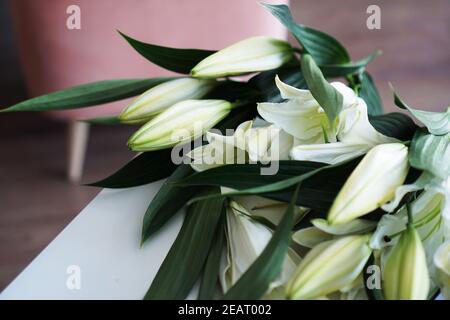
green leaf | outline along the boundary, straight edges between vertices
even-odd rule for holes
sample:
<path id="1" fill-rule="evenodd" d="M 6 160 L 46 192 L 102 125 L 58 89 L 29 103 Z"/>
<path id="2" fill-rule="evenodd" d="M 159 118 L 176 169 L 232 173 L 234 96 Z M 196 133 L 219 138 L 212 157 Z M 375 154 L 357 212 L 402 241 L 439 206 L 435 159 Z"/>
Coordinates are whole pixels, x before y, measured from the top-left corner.
<path id="1" fill-rule="evenodd" d="M 185 299 L 198 279 L 206 260 L 216 232 L 218 223 L 223 211 L 223 199 L 209 199 L 211 200 L 200 201 L 190 206 L 187 213 L 181 230 L 163 262 L 150 287 L 144 298 L 145 299 Z M 207 193 L 217 193 L 219 188 L 214 188 Z"/>
<path id="2" fill-rule="evenodd" d="M 271 239 L 263 251 L 257 259 L 228 291 L 223 298 L 226 300 L 249 300 L 260 299 L 267 291 L 270 285 L 281 273 L 284 260 L 291 241 L 291 233 L 293 225 L 293 221 L 295 205 L 295 199 L 297 199 L 299 186 L 297 186 L 290 203 L 282 219 L 275 230 Z"/>
<path id="3" fill-rule="evenodd" d="M 313 96 L 326 113 L 331 125 L 334 126 L 336 119 L 343 107 L 343 97 L 341 93 L 336 90 L 333 86 L 329 84 L 316 64 L 311 56 L 307 54 L 303 54 L 301 61 L 301 68 L 307 84 Z"/>
<path id="4" fill-rule="evenodd" d="M 260 73 L 249 80 L 249 84 L 250 84 L 259 90 L 261 94 L 260 101 L 275 102 L 280 102 L 283 100 L 277 87 L 275 83 L 275 76 L 278 75 L 281 80 L 285 83 L 297 88 L 302 89 L 306 89 L 307 85 L 302 73 L 299 67 L 297 61 L 294 65 L 290 63 L 277 69 L 263 72 Z"/>
<path id="5" fill-rule="evenodd" d="M 214 128 L 221 130 L 225 134 L 226 129 L 235 129 L 239 125 L 245 121 L 254 119 L 257 115 L 256 103 L 251 103 L 244 105 L 234 109 L 229 113 L 229 115 L 216 125 Z"/>
<path id="6" fill-rule="evenodd" d="M 222 255 L 225 242 L 225 219 L 224 219 L 226 212 L 223 206 L 222 220 L 217 227 L 215 238 L 209 252 L 206 262 L 201 280 L 198 296 L 198 300 L 209 300 L 213 299 L 216 291 L 217 287 L 218 280 Z"/>
<path id="7" fill-rule="evenodd" d="M 378 91 L 372 77 L 369 73 L 365 72 L 361 74 L 360 81 L 360 89 L 359 94 L 362 99 L 366 102 L 369 115 L 377 116 L 383 114 L 383 107 L 381 99 Z"/>
<path id="8" fill-rule="evenodd" d="M 320 31 L 295 23 L 288 6 L 284 5 L 261 4 L 266 8 L 290 31 L 302 46 L 314 59 L 319 64 L 335 64 L 350 63 L 350 58 L 348 52 L 336 39 L 329 35 Z"/>
<path id="9" fill-rule="evenodd" d="M 339 77 L 346 76 L 352 74 L 357 74 L 363 72 L 367 64 L 380 55 L 380 51 L 377 51 L 363 59 L 359 60 L 355 62 L 351 62 L 340 64 L 323 64 L 319 65 L 323 73 L 327 77 Z"/>
<path id="10" fill-rule="evenodd" d="M 108 177 L 100 181 L 88 184 L 89 186 L 93 186 L 105 188 L 127 188 L 147 184 L 167 177 L 176 169 L 176 165 L 171 161 L 171 148 L 157 151 L 141 153 L 120 169 L 115 173 Z"/>
<path id="11" fill-rule="evenodd" d="M 183 49 L 160 46 L 142 42 L 134 39 L 124 34 L 119 31 L 119 32 L 134 49 L 149 61 L 165 69 L 179 73 L 185 74 L 189 74 L 190 70 L 202 60 L 215 52 L 216 51 L 193 49 Z"/>
<path id="12" fill-rule="evenodd" d="M 222 186 L 238 190 L 234 192 L 225 194 L 228 196 L 234 195 L 257 194 L 280 201 L 289 202 L 292 195 L 292 187 L 297 183 L 302 182 L 299 196 L 296 203 L 300 205 L 318 210 L 326 213 L 346 180 L 359 161 L 359 158 L 339 165 L 328 165 L 321 163 L 306 161 L 300 161 L 288 160 L 279 162 L 279 169 L 276 175 L 261 175 L 262 164 L 241 164 L 229 165 L 215 168 L 194 174 L 178 183 L 185 186 L 203 186 L 207 185 Z M 220 193 L 214 196 L 222 196 Z"/>
<path id="13" fill-rule="evenodd" d="M 143 223 L 141 239 L 141 243 L 143 243 L 154 233 L 158 230 L 192 198 L 199 190 L 199 188 L 192 187 L 188 188 L 177 187 L 172 183 L 190 175 L 194 172 L 190 166 L 186 164 L 181 164 L 171 175 L 165 182 L 152 200 L 146 211 L 143 219 Z"/>
<path id="14" fill-rule="evenodd" d="M 437 135 L 445 135 L 450 133 L 450 106 L 443 112 L 433 112 L 416 109 L 409 107 L 395 92 L 391 84 L 391 88 L 394 93 L 394 101 L 397 106 L 403 109 L 407 109 L 414 117 L 420 121 L 426 126 L 430 133 Z"/>
<path id="15" fill-rule="evenodd" d="M 117 125 L 122 124 L 117 116 L 111 116 L 109 117 L 100 117 L 88 119 L 80 120 L 82 121 L 90 124 L 101 125 Z"/>
<path id="16" fill-rule="evenodd" d="M 391 137 L 396 138 L 402 141 L 408 141 L 412 139 L 418 127 L 410 117 L 404 114 L 400 113 L 390 113 L 377 116 L 369 116 L 369 120 L 376 130 L 383 134 Z"/>
<path id="17" fill-rule="evenodd" d="M 430 172 L 432 174 L 440 178 L 445 179 L 450 175 L 450 135 L 441 136 L 437 136 L 420 131 L 417 131 L 411 143 L 409 154 L 409 161 L 412 167 Z"/>
<path id="18" fill-rule="evenodd" d="M 140 94 L 152 87 L 169 80 L 173 80 L 173 77 L 167 77 L 163 78 L 133 79 L 111 80 L 89 83 L 78 86 L 65 89 L 37 97 L 24 101 L 5 109 L 0 112 L 21 111 L 32 111 L 59 110 L 79 108 L 91 106 L 119 100 L 135 96 Z"/>

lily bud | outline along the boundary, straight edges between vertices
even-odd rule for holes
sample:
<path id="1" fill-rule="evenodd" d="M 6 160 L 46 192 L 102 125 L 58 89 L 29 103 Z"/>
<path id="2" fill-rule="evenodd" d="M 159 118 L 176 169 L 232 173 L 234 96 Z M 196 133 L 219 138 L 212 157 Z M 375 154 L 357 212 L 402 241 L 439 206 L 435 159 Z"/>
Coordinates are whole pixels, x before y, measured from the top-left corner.
<path id="1" fill-rule="evenodd" d="M 337 196 L 328 214 L 328 222 L 331 224 L 342 224 L 364 215 L 374 210 L 393 198 L 397 187 L 403 184 L 407 175 L 409 167 L 408 162 L 408 151 L 407 147 L 399 143 L 391 143 L 376 146 L 369 151 L 355 169 L 347 180 Z"/>
<path id="2" fill-rule="evenodd" d="M 323 242 L 314 247 L 305 257 L 301 262 L 294 275 L 287 286 L 286 293 L 289 299 L 313 299 L 324 296 L 333 292 L 347 287 L 353 283 L 360 274 L 371 254 L 371 250 L 368 245 L 369 235 L 353 235 Z"/>
<path id="3" fill-rule="evenodd" d="M 233 75 L 237 75 L 268 70 L 275 69 L 291 59 L 293 55 L 293 49 L 288 42 L 264 36 L 257 36 L 240 41 L 209 56 L 197 64 L 191 71 L 191 76 L 202 78 L 215 78 Z"/>
<path id="4" fill-rule="evenodd" d="M 140 123 L 148 121 L 152 117 L 178 102 L 190 99 L 199 99 L 205 96 L 214 86 L 216 82 L 212 80 L 205 80 L 189 78 L 182 78 L 168 81 L 151 88 L 135 99 L 123 110 L 119 116 L 120 121 L 126 123 Z"/>
<path id="5" fill-rule="evenodd" d="M 168 148 L 180 143 L 186 143 L 199 137 L 228 115 L 232 107 L 231 103 L 224 100 L 186 100 L 176 104 L 162 112 L 142 127 L 129 139 L 128 144 L 131 149 L 137 151 L 150 151 Z"/>
<path id="6" fill-rule="evenodd" d="M 390 253 L 386 261 L 383 274 L 383 289 L 385 298 L 389 300 L 423 300 L 427 299 L 430 283 L 425 252 L 419 235 L 413 226 L 409 225 L 407 229 L 404 231 L 399 240 Z"/>

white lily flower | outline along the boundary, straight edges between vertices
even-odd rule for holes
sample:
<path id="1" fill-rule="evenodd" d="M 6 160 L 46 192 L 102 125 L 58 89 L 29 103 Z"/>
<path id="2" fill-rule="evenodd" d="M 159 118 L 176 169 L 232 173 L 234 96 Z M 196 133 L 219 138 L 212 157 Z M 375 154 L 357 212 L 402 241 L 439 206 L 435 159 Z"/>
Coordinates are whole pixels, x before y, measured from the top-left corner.
<path id="1" fill-rule="evenodd" d="M 319 244 L 326 241 L 334 239 L 334 235 L 327 233 L 316 227 L 306 227 L 295 232 L 292 236 L 293 241 L 301 246 L 308 248 L 313 248 Z"/>
<path id="2" fill-rule="evenodd" d="M 347 180 L 335 199 L 333 204 L 328 214 L 328 222 L 333 225 L 345 223 L 364 215 L 374 210 L 393 198 L 396 188 L 404 183 L 409 168 L 408 161 L 408 148 L 402 144 L 396 143 L 379 145 L 370 150 L 354 170 Z"/>
<path id="3" fill-rule="evenodd" d="M 202 78 L 215 78 L 233 75 L 237 75 L 268 70 L 277 68 L 292 58 L 294 53 L 293 49 L 289 43 L 285 41 L 265 36 L 257 36 L 240 41 L 209 56 L 197 64 L 191 71 L 191 76 Z"/>
<path id="4" fill-rule="evenodd" d="M 312 249 L 301 262 L 295 274 L 288 284 L 286 292 L 289 299 L 313 299 L 327 295 L 333 292 L 347 287 L 353 283 L 358 277 L 371 254 L 371 250 L 368 245 L 369 235 L 355 235 L 343 237 L 335 240 L 326 241 L 319 244 Z"/>
<path id="5" fill-rule="evenodd" d="M 292 159 L 297 160 L 322 162 L 332 164 L 342 162 L 364 154 L 376 145 L 380 144 L 398 142 L 398 140 L 384 135 L 375 130 L 368 120 L 367 106 L 363 99 L 357 97 L 354 91 L 342 83 L 338 82 L 330 83 L 343 95 L 343 108 L 337 119 L 338 124 L 336 133 L 334 132 L 324 111 L 313 97 L 309 90 L 298 89 L 282 82 L 277 76 L 275 81 L 282 97 L 289 101 L 281 103 L 258 103 L 258 113 L 267 121 L 273 123 L 295 137 L 298 140 L 290 154 Z"/>
<path id="6" fill-rule="evenodd" d="M 366 233 L 376 228 L 377 222 L 373 221 L 361 219 L 356 219 L 343 224 L 335 225 L 330 225 L 327 220 L 323 219 L 314 219 L 310 221 L 315 227 L 329 234 L 336 235 L 340 235 L 361 234 Z"/>
<path id="7" fill-rule="evenodd" d="M 202 171 L 228 164 L 241 163 L 245 163 L 247 155 L 245 150 L 246 144 L 245 134 L 252 126 L 252 121 L 246 121 L 237 127 L 233 135 L 229 136 L 225 136 L 217 133 L 207 132 L 206 137 L 209 144 L 202 146 L 196 148 L 186 155 L 191 159 L 192 159 L 191 166 L 195 171 Z"/>
<path id="8" fill-rule="evenodd" d="M 330 125 L 326 114 L 312 95 L 309 90 L 298 89 L 282 82 L 277 76 L 275 80 L 282 97 L 290 100 L 280 103 L 258 103 L 258 111 L 262 118 L 282 129 L 297 138 L 301 144 L 322 143 L 328 141 L 336 141 L 335 136 Z M 351 106 L 356 100 L 356 96 L 352 90 L 343 84 L 338 82 L 334 82 L 330 84 L 335 87 L 342 95 L 344 99 L 344 108 Z"/>
<path id="9" fill-rule="evenodd" d="M 230 206 L 227 211 L 227 239 L 228 243 L 226 256 L 222 260 L 220 272 L 220 282 L 224 292 L 234 285 L 237 281 L 262 252 L 271 238 L 273 233 L 271 229 L 251 218 L 246 210 L 235 201 L 230 201 Z M 282 271 L 279 277 L 269 287 L 268 294 L 274 289 L 285 284 L 291 276 L 295 270 L 300 258 L 294 251 L 290 250 L 283 264 Z"/>
<path id="10" fill-rule="evenodd" d="M 435 253 L 433 258 L 436 269 L 437 267 L 438 280 L 441 290 L 442 295 L 448 300 L 450 300 L 450 240 L 441 245 Z"/>
<path id="11" fill-rule="evenodd" d="M 376 222 L 368 220 L 356 219 L 344 224 L 336 225 L 329 225 L 326 219 L 313 219 L 309 222 L 313 223 L 313 227 L 304 228 L 295 232 L 292 237 L 295 242 L 304 247 L 311 248 L 322 242 L 344 235 L 363 234 L 373 230 L 376 226 Z"/>
<path id="12" fill-rule="evenodd" d="M 432 253 L 442 242 L 443 237 L 442 218 L 440 214 L 443 199 L 442 195 L 432 190 L 427 190 L 411 203 L 410 208 L 413 219 L 413 223 L 426 247 L 429 239 L 436 237 L 442 241 L 433 249 L 429 248 Z M 377 228 L 372 237 L 370 243 L 371 247 L 378 250 L 388 246 L 395 245 L 400 235 L 406 228 L 408 220 L 406 206 L 403 206 L 396 214 L 384 214 L 378 223 Z"/>
<path id="13" fill-rule="evenodd" d="M 135 99 L 123 110 L 119 116 L 120 122 L 131 123 L 140 123 L 148 121 L 151 118 L 178 102 L 190 99 L 199 99 L 205 96 L 215 85 L 217 81 L 211 80 L 206 80 L 190 78 L 182 78 L 165 82 L 149 89 Z"/>
<path id="14" fill-rule="evenodd" d="M 423 300 L 427 299 L 430 287 L 430 283 L 425 252 L 419 235 L 412 225 L 408 225 L 407 229 L 403 231 L 401 237 L 388 256 L 383 271 L 383 290 L 385 298 L 389 300 Z"/>
<path id="15" fill-rule="evenodd" d="M 381 144 L 385 144 L 398 142 L 400 140 L 386 136 L 378 132 L 371 124 L 368 117 L 367 105 L 365 101 L 358 97 L 355 104 L 348 108 L 342 110 L 339 116 L 338 133 L 337 131 L 338 140 L 347 144 L 358 145 L 365 145 L 371 147 Z"/>
<path id="16" fill-rule="evenodd" d="M 293 137 L 282 130 L 272 125 L 270 126 L 253 128 L 247 131 L 245 135 L 246 143 L 246 150 L 251 161 L 259 161 L 263 162 L 285 160 L 289 159 L 289 153 L 293 145 L 294 141 Z"/>
<path id="17" fill-rule="evenodd" d="M 198 147 L 189 153 L 187 156 L 194 160 L 190 165 L 197 171 L 201 171 L 227 164 L 239 163 L 240 164 L 247 162 L 246 160 L 263 162 L 285 160 L 289 159 L 289 152 L 294 142 L 294 138 L 282 130 L 272 125 L 270 126 L 252 128 L 252 121 L 247 121 L 238 126 L 235 132 L 232 136 L 225 136 L 207 131 L 206 136 L 209 143 L 208 145 Z"/>
<path id="18" fill-rule="evenodd" d="M 285 212 L 289 205 L 288 203 L 270 199 L 259 196 L 251 195 L 246 196 L 241 196 L 233 197 L 231 198 L 241 205 L 252 216 L 256 217 L 260 217 L 266 219 L 277 226 L 283 217 Z M 294 213 L 294 223 L 300 220 L 304 217 L 308 210 L 308 209 L 301 207 L 296 207 Z M 230 192 L 232 189 L 221 187 L 222 193 Z"/>
<path id="19" fill-rule="evenodd" d="M 137 151 L 149 151 L 162 149 L 171 147 L 177 144 L 186 143 L 199 137 L 228 115 L 232 108 L 232 104 L 224 100 L 185 100 L 170 107 L 151 120 L 142 127 L 129 139 L 128 144 L 131 149 Z"/>
<path id="20" fill-rule="evenodd" d="M 335 164 L 356 158 L 359 156 L 364 155 L 371 147 L 365 144 L 352 144 L 341 142 L 336 142 L 332 143 L 310 144 L 298 145 L 293 148 L 290 153 L 291 158 L 295 160 L 308 161 L 323 162 L 321 163 Z"/>

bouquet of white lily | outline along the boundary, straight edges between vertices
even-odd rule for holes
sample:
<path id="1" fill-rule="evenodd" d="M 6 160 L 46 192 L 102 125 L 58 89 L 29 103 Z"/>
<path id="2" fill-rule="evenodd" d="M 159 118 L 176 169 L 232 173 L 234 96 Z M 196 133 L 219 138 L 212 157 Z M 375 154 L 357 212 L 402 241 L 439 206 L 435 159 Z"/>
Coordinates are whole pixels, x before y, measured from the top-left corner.
<path id="1" fill-rule="evenodd" d="M 445 298 L 450 298 L 450 108 L 440 114 L 411 108 L 394 93 L 395 104 L 406 110 L 425 126 L 420 127 L 405 113 L 384 114 L 376 86 L 365 67 L 379 52 L 358 61 L 352 61 L 346 49 L 330 35 L 294 22 L 287 5 L 262 5 L 288 28 L 300 45 L 295 47 L 285 41 L 264 37 L 248 38 L 219 51 L 169 48 L 141 42 L 122 34 L 132 47 L 151 62 L 184 76 L 161 78 L 114 80 L 91 83 L 28 100 L 1 111 L 24 111 L 57 110 L 90 106 L 138 95 L 117 117 L 87 120 L 105 124 L 143 124 L 128 141 L 129 148 L 140 153 L 112 176 L 90 185 L 107 188 L 128 188 L 168 178 L 145 212 L 141 236 L 142 244 L 185 206 L 187 210 L 183 226 L 145 296 L 149 299 L 184 299 L 200 280 L 199 299 L 433 299 L 440 291 Z M 348 83 L 332 81 L 343 77 Z"/>

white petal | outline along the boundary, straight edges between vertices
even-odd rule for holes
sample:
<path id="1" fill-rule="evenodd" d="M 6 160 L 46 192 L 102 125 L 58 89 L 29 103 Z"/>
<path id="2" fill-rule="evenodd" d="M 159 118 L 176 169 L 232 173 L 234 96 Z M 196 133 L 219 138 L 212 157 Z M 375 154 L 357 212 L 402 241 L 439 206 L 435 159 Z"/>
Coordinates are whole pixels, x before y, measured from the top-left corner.
<path id="1" fill-rule="evenodd" d="M 308 248 L 312 248 L 321 243 L 329 240 L 333 239 L 333 235 L 325 232 L 316 227 L 308 227 L 299 230 L 295 232 L 292 236 L 293 241 L 300 245 Z"/>
<path id="2" fill-rule="evenodd" d="M 338 137 L 341 142 L 367 144 L 373 146 L 380 144 L 399 142 L 397 139 L 386 136 L 380 133 L 373 127 L 369 121 L 367 111 L 367 106 L 364 100 L 360 98 L 356 98 L 358 103 L 345 110 L 343 110 L 339 116 Z"/>
<path id="3" fill-rule="evenodd" d="M 290 155 L 292 159 L 297 160 L 321 162 L 330 164 L 334 164 L 355 158 L 364 154 L 371 148 L 364 144 L 352 144 L 340 142 L 334 142 L 336 143 L 316 144 L 299 145 L 291 149 Z"/>
<path id="4" fill-rule="evenodd" d="M 265 120 L 276 125 L 276 127 L 280 128 L 297 138 L 303 141 L 321 142 L 325 142 L 323 131 L 329 128 L 327 117 L 322 108 L 314 101 L 302 103 L 295 100 L 291 100 L 283 103 L 258 103 L 258 112 Z"/>
<path id="5" fill-rule="evenodd" d="M 327 220 L 323 219 L 314 219 L 310 221 L 315 227 L 329 234 L 336 235 L 343 235 L 354 234 L 367 233 L 375 228 L 377 223 L 373 221 L 361 219 L 356 219 L 344 224 L 338 225 L 333 226 L 328 224 Z"/>
<path id="6" fill-rule="evenodd" d="M 385 211 L 389 212 L 393 212 L 398 206 L 400 202 L 407 193 L 423 189 L 431 180 L 432 176 L 428 173 L 425 170 L 418 179 L 414 183 L 400 186 L 396 188 L 394 199 L 389 202 L 381 207 Z"/>
<path id="7" fill-rule="evenodd" d="M 275 82 L 280 92 L 282 98 L 285 99 L 297 99 L 303 101 L 316 101 L 309 90 L 299 89 L 289 85 L 282 82 L 278 76 L 279 75 L 276 75 L 275 80 Z"/>

